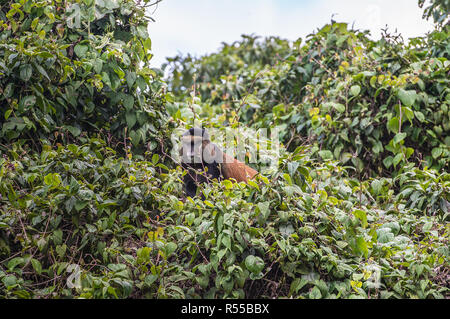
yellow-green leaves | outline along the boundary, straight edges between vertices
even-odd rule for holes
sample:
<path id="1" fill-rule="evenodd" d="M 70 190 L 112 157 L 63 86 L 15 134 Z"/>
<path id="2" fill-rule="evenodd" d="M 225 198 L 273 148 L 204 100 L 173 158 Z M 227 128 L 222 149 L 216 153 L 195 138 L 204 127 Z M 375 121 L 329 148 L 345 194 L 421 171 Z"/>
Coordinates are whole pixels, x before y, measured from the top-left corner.
<path id="1" fill-rule="evenodd" d="M 207 200 L 203 201 L 203 203 L 207 206 L 211 208 L 215 208 L 214 204 Z"/>
<path id="2" fill-rule="evenodd" d="M 229 190 L 233 189 L 233 183 L 229 180 L 226 179 L 222 181 L 222 183 L 225 187 L 225 189 Z"/>
<path id="3" fill-rule="evenodd" d="M 367 220 L 367 216 L 365 211 L 357 209 L 352 212 L 354 216 L 360 220 L 361 222 L 362 227 L 365 228 L 368 226 Z"/>
<path id="4" fill-rule="evenodd" d="M 49 186 L 56 187 L 61 183 L 61 178 L 59 174 L 57 173 L 48 173 L 44 178 L 44 183 Z"/>

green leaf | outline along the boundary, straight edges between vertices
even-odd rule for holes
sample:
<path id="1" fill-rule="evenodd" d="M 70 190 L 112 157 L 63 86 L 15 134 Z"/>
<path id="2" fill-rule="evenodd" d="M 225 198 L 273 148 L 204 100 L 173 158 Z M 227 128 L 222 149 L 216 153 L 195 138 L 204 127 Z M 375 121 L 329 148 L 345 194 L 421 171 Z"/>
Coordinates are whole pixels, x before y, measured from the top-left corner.
<path id="1" fill-rule="evenodd" d="M 26 111 L 30 108 L 35 105 L 36 101 L 36 97 L 34 95 L 30 95 L 28 96 L 24 96 L 26 97 L 22 98 L 19 104 L 19 111 L 24 112 L 22 111 Z"/>
<path id="2" fill-rule="evenodd" d="M 222 181 L 222 183 L 225 187 L 227 189 L 232 189 L 233 187 L 233 183 L 229 180 L 226 179 Z"/>
<path id="3" fill-rule="evenodd" d="M 32 258 L 31 261 L 32 266 L 35 271 L 40 275 L 42 272 L 42 266 L 38 259 Z"/>
<path id="4" fill-rule="evenodd" d="M 377 179 L 376 179 L 372 181 L 371 186 L 372 189 L 374 194 L 376 195 L 380 194 L 382 189 L 383 183 L 381 180 Z"/>
<path id="5" fill-rule="evenodd" d="M 93 63 L 93 67 L 95 72 L 99 74 L 102 70 L 103 66 L 103 60 L 102 60 L 98 58 L 97 58 L 91 63 Z"/>
<path id="6" fill-rule="evenodd" d="M 38 64 L 35 64 L 36 69 L 49 81 L 50 81 L 50 79 L 46 71 L 43 67 Z"/>
<path id="7" fill-rule="evenodd" d="M 399 121 L 397 117 L 393 117 L 387 124 L 387 129 L 393 133 L 398 133 L 399 129 Z"/>
<path id="8" fill-rule="evenodd" d="M 173 242 L 169 242 L 165 245 L 165 249 L 166 257 L 172 255 L 170 254 L 174 253 L 177 248 L 177 244 Z"/>
<path id="9" fill-rule="evenodd" d="M 312 299 L 321 299 L 322 297 L 322 295 L 320 289 L 316 286 L 315 285 L 309 294 L 309 298 Z"/>
<path id="10" fill-rule="evenodd" d="M 73 193 L 75 193 L 79 190 L 80 186 L 80 185 L 76 179 L 72 176 L 71 177 L 69 187 L 69 191 Z"/>
<path id="11" fill-rule="evenodd" d="M 53 183 L 53 175 L 54 174 L 51 173 L 47 174 L 44 178 L 44 184 L 48 185 L 52 185 Z"/>
<path id="12" fill-rule="evenodd" d="M 362 253 L 366 259 L 368 256 L 368 247 L 367 243 L 364 239 L 363 236 L 359 236 L 356 240 L 356 245 L 358 252 Z"/>
<path id="13" fill-rule="evenodd" d="M 158 278 L 158 276 L 153 274 L 149 274 L 145 277 L 144 282 L 149 288 Z"/>
<path id="14" fill-rule="evenodd" d="M 223 235 L 222 242 L 225 247 L 229 250 L 231 251 L 231 240 L 230 236 L 226 235 Z"/>
<path id="15" fill-rule="evenodd" d="M 39 53 L 39 56 L 45 59 L 53 58 L 55 56 L 49 52 L 45 51 L 43 51 Z M 35 64 L 35 66 L 38 66 L 38 64 Z"/>
<path id="16" fill-rule="evenodd" d="M 147 83 L 144 78 L 145 77 L 139 76 L 136 78 L 136 82 L 141 91 L 145 91 L 147 88 Z"/>
<path id="17" fill-rule="evenodd" d="M 129 133 L 129 135 L 133 144 L 134 145 L 138 145 L 141 139 L 141 133 L 140 135 L 139 131 L 130 130 Z"/>
<path id="18" fill-rule="evenodd" d="M 386 157 L 383 161 L 383 164 L 388 170 L 390 166 L 392 166 L 393 161 L 393 157 L 391 156 Z"/>
<path id="19" fill-rule="evenodd" d="M 259 185 L 253 181 L 251 180 L 249 180 L 247 181 L 248 185 L 249 185 L 257 189 L 258 189 L 258 191 L 260 190 Z"/>
<path id="20" fill-rule="evenodd" d="M 413 154 L 415 150 L 412 148 L 406 148 L 406 153 L 405 155 L 406 159 L 409 159 L 412 154 Z"/>
<path id="21" fill-rule="evenodd" d="M 152 43 L 151 38 L 147 38 L 144 42 L 143 45 L 144 43 L 144 48 L 147 50 L 151 50 Z"/>
<path id="22" fill-rule="evenodd" d="M 83 209 L 87 206 L 89 202 L 87 201 L 80 200 L 76 200 L 75 204 L 74 206 L 77 211 L 81 211 Z"/>
<path id="23" fill-rule="evenodd" d="M 247 269 L 251 272 L 256 275 L 260 273 L 263 270 L 264 266 L 264 261 L 259 257 L 252 255 L 250 255 L 246 257 L 245 261 L 245 265 Z"/>
<path id="24" fill-rule="evenodd" d="M 394 158 L 392 162 L 395 168 L 400 162 L 401 162 L 404 157 L 403 153 L 398 153 Z"/>
<path id="25" fill-rule="evenodd" d="M 74 48 L 74 52 L 76 53 L 78 57 L 83 58 L 88 50 L 88 46 L 87 45 L 77 44 Z"/>
<path id="26" fill-rule="evenodd" d="M 359 219 L 360 220 L 361 220 L 362 227 L 365 228 L 368 226 L 367 219 L 367 215 L 365 211 L 357 209 L 353 211 L 353 215 Z"/>
<path id="27" fill-rule="evenodd" d="M 102 80 L 104 83 L 110 87 L 111 87 L 111 83 L 109 75 L 107 72 L 102 72 L 101 74 Z"/>
<path id="28" fill-rule="evenodd" d="M 340 159 L 343 164 L 344 164 L 350 160 L 353 156 L 351 153 L 345 152 L 341 154 L 341 158 Z"/>
<path id="29" fill-rule="evenodd" d="M 362 172 L 363 171 L 365 167 L 364 166 L 364 162 L 358 157 L 352 157 L 351 161 L 355 166 L 359 172 Z"/>
<path id="30" fill-rule="evenodd" d="M 2 282 L 6 288 L 14 287 L 15 286 L 17 282 L 17 278 L 13 275 L 8 275 L 2 278 Z"/>
<path id="31" fill-rule="evenodd" d="M 204 204 L 208 206 L 208 207 L 215 208 L 214 204 L 213 204 L 207 200 L 204 200 Z"/>
<path id="32" fill-rule="evenodd" d="M 4 115 L 6 121 L 10 116 L 13 110 L 11 109 L 10 109 L 5 112 L 5 117 Z"/>
<path id="33" fill-rule="evenodd" d="M 376 231 L 377 235 L 377 238 L 378 242 L 382 243 L 386 243 L 391 242 L 394 238 L 395 237 L 394 235 L 389 228 L 381 228 Z"/>
<path id="34" fill-rule="evenodd" d="M 25 262 L 24 258 L 22 257 L 15 257 L 9 261 L 7 266 L 9 271 L 11 271 L 17 266 Z"/>
<path id="35" fill-rule="evenodd" d="M 294 184 L 292 182 L 292 180 L 289 174 L 285 173 L 284 172 L 283 177 L 289 185 L 290 185 Z"/>
<path id="36" fill-rule="evenodd" d="M 126 110 L 129 111 L 133 108 L 134 102 L 134 97 L 132 95 L 126 94 L 123 98 L 123 104 Z"/>
<path id="37" fill-rule="evenodd" d="M 331 151 L 327 150 L 321 150 L 323 151 L 319 151 L 318 153 L 323 160 L 332 160 L 333 158 L 333 153 Z"/>
<path id="38" fill-rule="evenodd" d="M 296 293 L 307 284 L 308 284 L 308 281 L 306 279 L 302 278 L 295 278 L 292 282 L 290 286 L 290 295 Z"/>
<path id="39" fill-rule="evenodd" d="M 110 76 L 110 80 L 111 84 L 110 86 L 112 90 L 116 90 L 119 86 L 121 82 L 120 79 L 116 73 L 111 73 Z"/>
<path id="40" fill-rule="evenodd" d="M 359 95 L 361 91 L 361 87 L 359 85 L 355 85 L 350 88 L 350 92 L 352 95 L 353 96 L 357 96 Z"/>
<path id="41" fill-rule="evenodd" d="M 9 98 L 13 95 L 14 91 L 14 83 L 8 83 L 4 89 L 3 94 L 6 97 L 4 98 Z"/>
<path id="42" fill-rule="evenodd" d="M 126 74 L 125 79 L 126 77 L 127 84 L 130 89 L 131 89 L 131 88 L 135 82 L 137 77 L 135 72 L 133 72 L 127 71 Z"/>
<path id="43" fill-rule="evenodd" d="M 136 117 L 136 113 L 131 111 L 132 112 L 127 112 L 125 115 L 128 128 L 131 129 L 133 128 L 135 124 L 137 119 Z"/>
<path id="44" fill-rule="evenodd" d="M 332 105 L 337 111 L 341 113 L 345 112 L 345 105 L 338 103 L 332 103 Z"/>
<path id="45" fill-rule="evenodd" d="M 376 88 L 377 77 L 376 76 L 372 76 L 370 80 L 370 86 L 374 88 Z"/>
<path id="46" fill-rule="evenodd" d="M 55 245 L 61 245 L 63 240 L 63 233 L 61 229 L 58 229 L 53 232 L 52 238 Z"/>
<path id="47" fill-rule="evenodd" d="M 397 133 L 394 138 L 393 140 L 394 144 L 398 144 L 399 143 L 405 139 L 407 135 L 406 133 Z"/>
<path id="48" fill-rule="evenodd" d="M 64 245 L 60 245 L 56 246 L 56 251 L 59 257 L 62 258 L 63 258 L 66 252 L 67 246 L 66 244 L 62 244 Z"/>
<path id="49" fill-rule="evenodd" d="M 259 210 L 261 215 L 262 215 L 263 219 L 267 219 L 267 218 L 270 213 L 270 202 L 266 201 L 267 202 L 261 202 L 257 204 L 257 206 Z"/>
<path id="50" fill-rule="evenodd" d="M 407 119 L 412 123 L 412 121 L 414 118 L 414 112 L 410 109 L 412 108 L 406 107 L 402 107 L 402 112 Z"/>
<path id="51" fill-rule="evenodd" d="M 20 69 L 20 77 L 23 81 L 27 81 L 31 78 L 32 74 L 32 68 L 30 64 L 25 64 L 27 65 L 22 65 Z"/>
<path id="52" fill-rule="evenodd" d="M 437 147 L 432 149 L 432 156 L 434 159 L 438 159 L 442 154 L 443 153 L 443 149 L 439 147 Z"/>
<path id="53" fill-rule="evenodd" d="M 79 128 L 72 126 L 68 125 L 64 127 L 75 137 L 79 136 L 81 134 L 81 130 Z"/>
<path id="54" fill-rule="evenodd" d="M 412 106 L 414 103 L 417 95 L 415 90 L 408 90 L 400 89 L 398 92 L 398 97 L 405 106 Z"/>
<path id="55" fill-rule="evenodd" d="M 289 174 L 293 177 L 298 168 L 300 164 L 300 162 L 289 162 L 288 164 L 288 168 Z"/>
<path id="56" fill-rule="evenodd" d="M 426 122 L 426 119 L 423 113 L 419 111 L 414 111 L 414 114 L 417 119 L 421 122 L 424 123 L 422 122 Z"/>
<path id="57" fill-rule="evenodd" d="M 152 162 L 155 166 L 158 162 L 159 160 L 159 155 L 155 153 L 156 154 L 153 154 L 152 158 Z"/>
<path id="58" fill-rule="evenodd" d="M 34 19 L 33 20 L 31 24 L 31 29 L 34 31 L 39 21 L 39 18 L 37 17 Z"/>
<path id="59" fill-rule="evenodd" d="M 375 145 L 372 147 L 372 151 L 376 154 L 377 154 L 381 153 L 384 149 L 383 145 L 380 141 L 376 141 Z"/>

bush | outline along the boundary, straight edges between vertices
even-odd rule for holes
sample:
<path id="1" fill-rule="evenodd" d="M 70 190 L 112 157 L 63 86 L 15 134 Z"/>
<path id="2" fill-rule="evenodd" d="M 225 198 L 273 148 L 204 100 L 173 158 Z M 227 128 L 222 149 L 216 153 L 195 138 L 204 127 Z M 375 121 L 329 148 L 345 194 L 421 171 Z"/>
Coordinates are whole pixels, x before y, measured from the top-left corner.
<path id="1" fill-rule="evenodd" d="M 341 298 L 364 297 L 429 297 L 442 298 L 447 291 L 440 278 L 448 260 L 447 229 L 442 215 L 430 216 L 415 213 L 420 206 L 410 204 L 400 196 L 379 207 L 375 198 L 389 192 L 372 183 L 372 187 L 347 177 L 344 170 L 332 162 L 318 164 L 310 160 L 305 149 L 299 148 L 295 153 L 285 153 L 281 159 L 283 170 L 268 178 L 263 177 L 247 185 L 225 181 L 202 187 L 206 200 L 188 198 L 184 203 L 178 199 L 181 194 L 180 169 L 170 170 L 155 156 L 151 162 L 125 160 L 117 157 L 101 140 L 92 139 L 79 146 L 72 144 L 54 150 L 46 146 L 41 154 L 11 153 L 9 159 L 0 159 L 0 210 L 0 254 L 4 256 L 0 273 L 0 292 L 3 297 L 71 297 L 100 298 L 148 297 L 169 298 L 220 297 L 249 298 L 260 297 Z M 421 252 L 417 254 L 415 237 L 420 238 Z M 449 194 L 447 185 L 441 195 L 448 199 Z M 290 169 L 288 163 L 296 163 L 297 170 Z M 67 282 L 73 282 L 74 289 L 68 289 Z M 398 273 L 398 267 L 406 269 Z"/>
<path id="2" fill-rule="evenodd" d="M 448 77 L 449 67 L 448 50 L 441 51 L 443 47 L 448 47 L 448 29 L 433 32 L 428 39 L 414 38 L 408 46 L 403 43 L 400 36 L 386 33 L 380 41 L 374 42 L 367 37 L 367 33 L 348 29 L 345 23 L 334 23 L 325 26 L 301 45 L 301 40 L 291 43 L 275 38 L 269 38 L 257 43 L 256 38 L 245 38 L 238 44 L 224 45 L 220 52 L 194 61 L 189 57 L 184 60 L 180 57 L 169 60 L 173 71 L 168 79 L 174 92 L 178 92 L 181 82 L 184 88 L 193 83 L 187 80 L 197 73 L 197 85 L 205 104 L 214 105 L 213 114 L 226 123 L 236 123 L 236 119 L 255 128 L 264 127 L 278 127 L 283 133 L 283 141 L 289 143 L 290 151 L 306 142 L 315 144 L 314 152 L 324 159 L 333 158 L 355 167 L 358 172 L 370 176 L 390 174 L 409 162 L 437 169 L 448 168 L 450 140 L 448 136 L 450 125 Z M 187 105 L 174 105 L 171 115 L 176 117 L 176 111 Z M 246 47 L 248 56 L 242 52 Z"/>
<path id="3" fill-rule="evenodd" d="M 133 145 L 142 147 L 152 138 L 163 135 L 166 122 L 166 114 L 164 108 L 164 84 L 160 79 L 158 70 L 150 67 L 151 41 L 147 34 L 148 19 L 144 14 L 145 0 L 138 4 L 131 0 L 79 1 L 12 1 L 3 1 L 0 12 L 0 102 L 1 106 L 0 141 L 4 144 L 23 139 L 39 143 L 40 138 L 70 143 L 82 134 L 101 131 L 121 142 L 126 138 L 130 138 Z M 152 150 L 159 145 L 153 140 L 148 147 Z"/>
<path id="4" fill-rule="evenodd" d="M 172 68 L 167 87 L 159 77 L 161 72 L 150 67 L 151 47 L 144 10 L 153 3 L 127 0 L 75 1 L 36 1 L 3 1 L 0 10 L 0 97 L 2 118 L 0 136 L 0 298 L 448 298 L 450 188 L 448 169 L 449 150 L 448 27 L 442 26 L 425 37 L 403 42 L 401 36 L 386 32 L 380 41 L 369 40 L 367 32 L 349 30 L 345 23 L 330 23 L 302 42 L 249 36 L 201 59 L 176 57 L 169 60 L 168 67 Z M 224 181 L 199 186 L 204 198 L 184 196 L 182 183 L 183 169 L 169 157 L 169 135 L 198 121 L 224 131 L 242 126 L 282 131 L 277 170 L 265 169 L 263 157 L 254 165 L 262 174 L 247 184 Z M 432 1 L 432 10 L 442 8 L 443 1 Z"/>

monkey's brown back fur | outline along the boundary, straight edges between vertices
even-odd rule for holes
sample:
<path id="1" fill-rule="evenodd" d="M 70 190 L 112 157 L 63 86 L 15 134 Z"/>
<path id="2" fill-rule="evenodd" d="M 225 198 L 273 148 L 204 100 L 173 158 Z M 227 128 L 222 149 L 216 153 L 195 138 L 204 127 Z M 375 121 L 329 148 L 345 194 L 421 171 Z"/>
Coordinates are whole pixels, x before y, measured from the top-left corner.
<path id="1" fill-rule="evenodd" d="M 254 178 L 258 173 L 257 171 L 243 163 L 232 157 L 223 152 L 223 163 L 221 164 L 221 168 L 223 176 L 226 179 L 234 178 L 238 182 L 242 181 L 247 183 L 248 180 Z"/>

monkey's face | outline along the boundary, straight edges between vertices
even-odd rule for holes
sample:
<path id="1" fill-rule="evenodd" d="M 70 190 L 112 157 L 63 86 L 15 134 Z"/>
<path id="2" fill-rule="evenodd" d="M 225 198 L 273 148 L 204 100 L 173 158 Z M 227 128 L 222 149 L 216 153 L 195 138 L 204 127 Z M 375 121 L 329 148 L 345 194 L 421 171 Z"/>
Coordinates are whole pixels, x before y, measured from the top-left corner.
<path id="1" fill-rule="evenodd" d="M 201 136 L 182 136 L 182 143 L 181 154 L 183 163 L 196 164 L 201 164 L 203 161 L 203 140 Z"/>
<path id="2" fill-rule="evenodd" d="M 191 128 L 184 133 L 181 138 L 182 146 L 180 150 L 180 154 L 182 162 L 194 168 L 202 168 L 206 165 L 221 163 L 223 156 L 222 154 L 215 144 L 211 143 L 210 141 L 208 132 L 203 128 Z"/>

